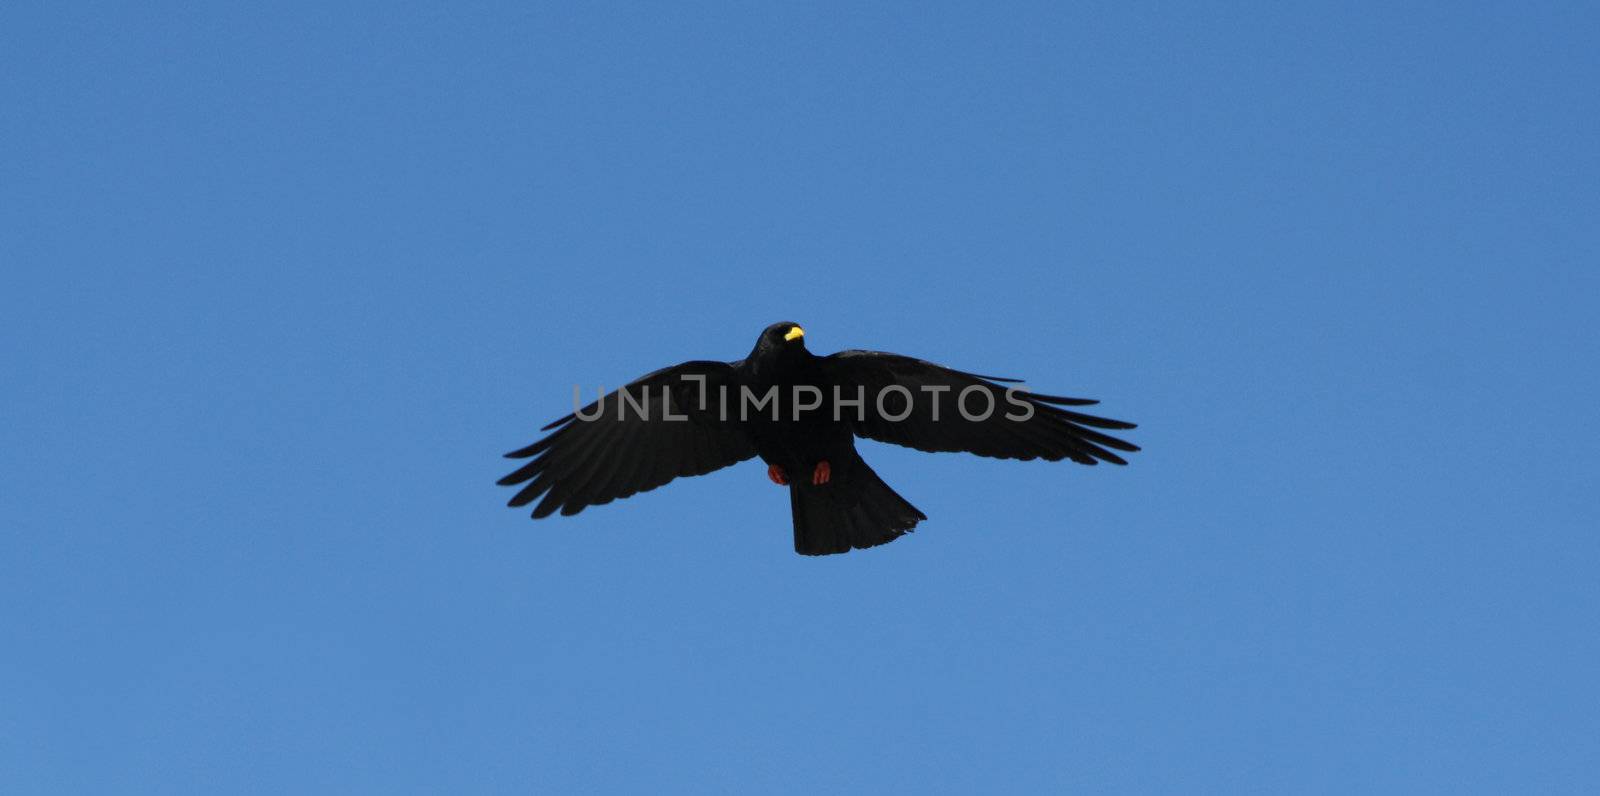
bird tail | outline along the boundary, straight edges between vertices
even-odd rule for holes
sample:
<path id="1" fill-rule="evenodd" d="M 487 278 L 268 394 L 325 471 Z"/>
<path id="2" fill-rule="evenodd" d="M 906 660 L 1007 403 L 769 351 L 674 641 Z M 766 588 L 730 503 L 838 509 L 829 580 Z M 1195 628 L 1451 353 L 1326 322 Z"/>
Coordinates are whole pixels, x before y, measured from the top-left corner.
<path id="1" fill-rule="evenodd" d="M 826 555 L 885 544 L 912 530 L 926 516 L 887 485 L 853 450 L 848 461 L 831 461 L 833 476 L 828 484 L 813 486 L 808 478 L 793 478 L 790 485 L 795 551 L 805 555 Z"/>

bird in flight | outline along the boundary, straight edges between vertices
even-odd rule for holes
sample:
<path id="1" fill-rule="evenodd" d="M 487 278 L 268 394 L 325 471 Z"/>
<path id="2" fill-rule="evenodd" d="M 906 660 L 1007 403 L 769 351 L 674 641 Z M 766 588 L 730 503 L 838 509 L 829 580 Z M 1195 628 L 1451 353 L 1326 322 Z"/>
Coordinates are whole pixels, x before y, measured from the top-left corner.
<path id="1" fill-rule="evenodd" d="M 1096 404 L 1094 400 L 1045 395 L 1022 389 L 1016 379 L 982 376 L 891 353 L 848 349 L 823 357 L 808 352 L 800 325 L 783 321 L 765 328 L 748 357 L 735 362 L 691 361 L 651 373 L 540 429 L 548 435 L 505 456 L 528 461 L 497 483 L 520 488 L 508 504 L 518 508 L 539 500 L 531 516 L 569 515 L 663 485 L 677 477 L 701 475 L 759 456 L 772 483 L 789 489 L 796 553 L 808 555 L 834 554 L 885 544 L 912 530 L 926 516 L 882 481 L 856 452 L 856 436 L 932 452 L 966 452 L 994 458 L 1127 464 L 1115 451 L 1136 452 L 1139 447 L 1101 431 L 1135 429 L 1135 424 L 1085 414 L 1066 408 Z"/>

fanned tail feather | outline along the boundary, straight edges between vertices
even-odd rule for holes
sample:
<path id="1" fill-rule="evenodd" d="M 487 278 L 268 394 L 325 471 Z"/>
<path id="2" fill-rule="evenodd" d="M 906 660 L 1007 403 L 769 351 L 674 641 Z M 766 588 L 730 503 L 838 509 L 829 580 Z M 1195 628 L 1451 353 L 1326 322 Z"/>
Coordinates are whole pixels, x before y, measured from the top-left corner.
<path id="1" fill-rule="evenodd" d="M 834 475 L 830 483 L 816 487 L 804 479 L 792 480 L 790 487 L 796 553 L 807 555 L 826 555 L 882 545 L 910 532 L 926 516 L 892 489 L 856 454 L 852 454 L 853 461 L 831 463 Z"/>

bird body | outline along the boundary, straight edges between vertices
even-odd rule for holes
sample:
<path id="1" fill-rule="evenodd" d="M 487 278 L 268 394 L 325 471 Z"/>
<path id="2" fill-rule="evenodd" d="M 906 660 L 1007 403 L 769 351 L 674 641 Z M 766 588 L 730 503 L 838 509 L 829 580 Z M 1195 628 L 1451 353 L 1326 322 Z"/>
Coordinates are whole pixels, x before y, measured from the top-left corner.
<path id="1" fill-rule="evenodd" d="M 657 487 L 678 476 L 700 475 L 759 455 L 771 480 L 789 489 L 796 552 L 812 556 L 880 545 L 911 531 L 926 516 L 886 485 L 854 449 L 858 435 L 928 451 L 966 451 L 990 457 L 1126 463 L 1110 449 L 1132 452 L 1138 447 L 1094 429 L 1132 429 L 1134 424 L 1086 415 L 1065 408 L 1095 401 L 1044 395 L 996 383 L 1015 380 L 979 376 L 896 354 L 847 350 L 822 358 L 807 351 L 801 326 L 784 321 L 765 328 L 748 358 L 734 362 L 692 361 L 650 374 L 545 427 L 546 437 L 506 456 L 531 459 L 499 482 L 522 487 L 508 504 L 521 507 L 539 499 L 533 517 L 572 513 Z"/>
<path id="2" fill-rule="evenodd" d="M 803 347 L 786 345 L 775 351 L 766 351 L 759 344 L 751 356 L 735 365 L 739 381 L 748 385 L 755 396 L 774 395 L 775 410 L 754 412 L 748 428 L 758 454 L 764 462 L 797 472 L 853 445 L 853 440 L 847 426 L 832 422 L 832 382 L 817 358 Z M 815 407 L 810 406 L 812 395 L 820 402 Z"/>

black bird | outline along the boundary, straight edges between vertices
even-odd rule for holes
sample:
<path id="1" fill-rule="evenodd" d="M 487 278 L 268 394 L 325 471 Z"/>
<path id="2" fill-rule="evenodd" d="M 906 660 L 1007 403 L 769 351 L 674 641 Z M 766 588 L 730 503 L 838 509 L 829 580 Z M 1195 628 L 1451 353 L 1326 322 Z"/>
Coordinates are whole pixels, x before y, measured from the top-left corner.
<path id="1" fill-rule="evenodd" d="M 1115 451 L 1136 452 L 1139 447 L 1094 429 L 1133 429 L 1135 424 L 1083 414 L 1062 407 L 1096 404 L 1094 400 L 1045 395 L 1001 384 L 1019 380 L 970 374 L 907 356 L 851 349 L 820 358 L 806 350 L 801 326 L 785 321 L 765 328 L 748 358 L 736 362 L 692 361 L 653 372 L 542 428 L 550 434 L 506 457 L 532 460 L 498 481 L 502 485 L 523 485 L 508 505 L 519 508 L 541 498 L 531 516 L 568 515 L 660 486 L 677 477 L 703 474 L 758 456 L 768 465 L 768 478 L 790 491 L 795 551 L 807 555 L 840 553 L 887 543 L 912 530 L 926 516 L 883 482 L 855 451 L 855 436 L 931 451 L 961 451 L 997 458 L 1127 464 Z"/>

